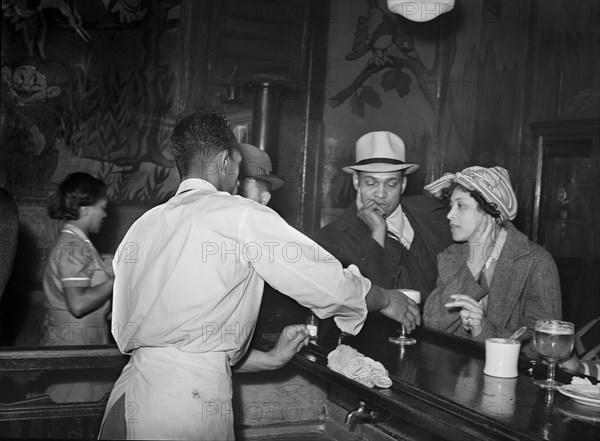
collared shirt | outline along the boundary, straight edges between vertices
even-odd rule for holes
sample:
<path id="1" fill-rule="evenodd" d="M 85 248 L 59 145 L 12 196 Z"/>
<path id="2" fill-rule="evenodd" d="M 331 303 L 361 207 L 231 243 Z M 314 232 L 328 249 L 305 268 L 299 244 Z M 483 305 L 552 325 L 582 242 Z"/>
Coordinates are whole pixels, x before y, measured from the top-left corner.
<path id="1" fill-rule="evenodd" d="M 400 242 L 406 249 L 410 249 L 414 238 L 414 230 L 411 225 L 400 204 L 386 219 L 386 224 L 391 237 Z"/>
<path id="2" fill-rule="evenodd" d="M 337 324 L 345 333 L 356 334 L 361 328 L 367 313 L 365 297 L 372 284 L 353 266 L 344 269 L 340 263 L 312 240 L 290 226 L 271 209 L 249 200 L 218 191 L 208 182 L 198 179 L 187 179 L 182 182 L 175 196 L 166 203 L 152 209 L 134 223 L 120 245 L 114 259 L 115 278 L 113 305 L 113 334 L 120 350 L 127 353 L 137 348 L 173 346 L 185 352 L 226 352 L 232 366 L 244 355 L 253 332 L 261 301 L 264 282 L 313 310 L 321 319 L 335 315 Z"/>
<path id="3" fill-rule="evenodd" d="M 507 237 L 506 229 L 502 228 L 499 233 L 497 238 L 491 249 L 489 248 L 485 251 L 490 253 L 479 276 L 480 284 L 485 284 L 487 289 L 492 282 L 492 281 L 496 266 Z M 486 294 L 479 302 L 482 306 L 486 311 L 489 297 Z"/>

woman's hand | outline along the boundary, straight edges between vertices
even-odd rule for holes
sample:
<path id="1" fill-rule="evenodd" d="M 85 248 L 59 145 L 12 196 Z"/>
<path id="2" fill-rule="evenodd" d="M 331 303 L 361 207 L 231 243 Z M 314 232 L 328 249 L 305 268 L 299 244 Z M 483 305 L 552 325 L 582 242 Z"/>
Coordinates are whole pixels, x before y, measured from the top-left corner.
<path id="1" fill-rule="evenodd" d="M 457 294 L 449 296 L 454 300 L 443 305 L 448 308 L 461 308 L 460 315 L 464 329 L 469 332 L 476 338 L 482 331 L 484 326 L 485 320 L 484 316 L 485 312 L 482 306 L 470 296 L 461 294 Z"/>
<path id="2" fill-rule="evenodd" d="M 478 278 L 485 265 L 486 261 L 493 251 L 492 247 L 493 247 L 495 240 L 494 236 L 495 226 L 495 220 L 489 215 L 484 212 L 475 230 L 468 241 L 469 247 L 469 258 L 467 262 L 467 265 L 475 278 Z"/>

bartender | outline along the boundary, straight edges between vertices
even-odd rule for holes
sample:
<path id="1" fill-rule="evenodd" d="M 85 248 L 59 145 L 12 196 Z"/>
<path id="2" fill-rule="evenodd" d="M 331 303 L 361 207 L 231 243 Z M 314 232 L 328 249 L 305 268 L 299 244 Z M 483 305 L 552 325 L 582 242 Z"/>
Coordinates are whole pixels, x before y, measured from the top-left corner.
<path id="1" fill-rule="evenodd" d="M 419 309 L 396 291 L 379 288 L 361 275 L 355 266 L 345 268 L 311 240 L 290 226 L 270 208 L 231 195 L 236 190 L 241 159 L 239 148 L 228 122 L 220 113 L 207 109 L 186 117 L 177 124 L 171 136 L 172 151 L 182 180 L 176 195 L 167 202 L 149 211 L 134 223 L 118 248 L 115 263 L 113 334 L 120 350 L 132 355 L 109 396 L 100 438 L 152 438 L 218 440 L 234 439 L 233 424 L 231 366 L 250 371 L 278 368 L 292 357 L 289 353 L 251 351 L 245 358 L 258 313 L 264 281 L 312 310 L 321 318 L 333 316 L 343 332 L 354 334 L 360 331 L 368 310 L 376 310 L 414 327 Z"/>

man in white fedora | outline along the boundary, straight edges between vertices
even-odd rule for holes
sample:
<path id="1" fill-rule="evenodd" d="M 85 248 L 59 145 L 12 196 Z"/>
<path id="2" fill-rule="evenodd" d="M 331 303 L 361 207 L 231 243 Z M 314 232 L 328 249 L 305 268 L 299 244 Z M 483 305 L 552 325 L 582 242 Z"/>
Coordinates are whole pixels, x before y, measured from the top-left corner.
<path id="1" fill-rule="evenodd" d="M 268 154 L 264 151 L 253 145 L 244 143 L 240 143 L 239 147 L 242 158 L 242 165 L 240 173 L 240 184 L 238 190 L 238 194 L 245 198 L 253 200 L 263 205 L 267 205 L 271 198 L 271 192 L 280 188 L 284 183 L 282 178 L 272 173 L 272 164 Z"/>
<path id="2" fill-rule="evenodd" d="M 418 169 L 419 165 L 405 162 L 405 144 L 400 137 L 390 131 L 375 131 L 363 135 L 356 143 L 356 164 L 344 167 L 344 171 L 353 175 L 353 185 L 357 192 L 356 201 L 335 221 L 322 228 L 317 237 L 317 241 L 345 265 L 356 264 L 362 273 L 376 284 L 386 288 L 414 289 L 421 292 L 422 303 L 435 287 L 437 275 L 436 255 L 452 242 L 446 218 L 447 207 L 431 197 L 418 195 L 402 198 L 407 182 L 407 176 Z M 373 329 L 377 335 L 391 332 L 383 323 L 385 319 L 380 316 L 373 318 L 371 314 L 364 327 Z"/>

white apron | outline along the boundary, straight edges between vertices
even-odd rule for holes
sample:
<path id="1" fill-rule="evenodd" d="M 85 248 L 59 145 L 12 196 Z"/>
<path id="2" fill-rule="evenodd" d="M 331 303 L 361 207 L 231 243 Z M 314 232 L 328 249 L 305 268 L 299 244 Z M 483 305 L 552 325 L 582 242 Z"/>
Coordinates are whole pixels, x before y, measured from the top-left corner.
<path id="1" fill-rule="evenodd" d="M 227 354 L 223 352 L 199 353 L 184 352 L 171 346 L 159 348 L 140 348 L 134 351 L 129 362 L 124 368 L 111 393 L 100 431 L 100 440 L 104 426 L 115 423 L 107 420 L 110 410 L 124 393 L 124 409 L 118 412 L 119 418 L 124 417 L 128 439 L 182 439 L 215 441 L 224 440 L 234 440 L 231 373 Z"/>
<path id="2" fill-rule="evenodd" d="M 343 331 L 357 334 L 367 314 L 364 298 L 371 285 L 355 268 L 344 269 L 338 261 L 326 261 L 329 255 L 310 239 L 291 227 L 273 211 L 250 201 L 217 191 L 210 183 L 196 178 L 182 181 L 177 194 L 166 203 L 149 210 L 133 224 L 118 247 L 114 261 L 115 277 L 112 317 L 112 331 L 121 352 L 133 355 L 113 389 L 100 437 L 119 437 L 141 438 L 217 440 L 234 440 L 233 423 L 231 366 L 239 362 L 247 351 L 259 312 L 265 280 L 303 305 L 312 307 L 317 315 L 324 318 L 336 314 L 338 324 Z"/>

